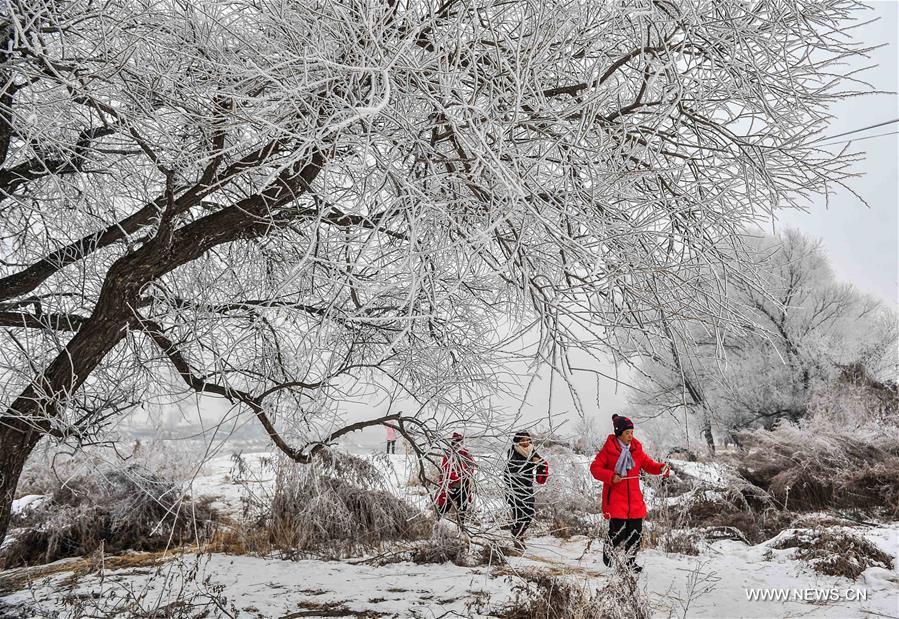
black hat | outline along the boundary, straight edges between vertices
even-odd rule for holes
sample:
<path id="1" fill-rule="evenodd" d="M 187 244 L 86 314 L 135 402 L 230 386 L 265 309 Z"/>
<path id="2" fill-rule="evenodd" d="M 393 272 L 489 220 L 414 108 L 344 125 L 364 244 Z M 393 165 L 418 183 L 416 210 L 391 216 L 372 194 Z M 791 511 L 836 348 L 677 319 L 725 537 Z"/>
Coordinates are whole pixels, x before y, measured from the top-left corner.
<path id="1" fill-rule="evenodd" d="M 513 440 L 514 444 L 520 443 L 522 439 L 526 438 L 531 439 L 529 432 L 525 431 L 519 431 L 514 434 Z"/>
<path id="2" fill-rule="evenodd" d="M 634 424 L 629 418 L 613 414 L 612 417 L 615 435 L 619 436 L 626 430 L 634 428 Z"/>

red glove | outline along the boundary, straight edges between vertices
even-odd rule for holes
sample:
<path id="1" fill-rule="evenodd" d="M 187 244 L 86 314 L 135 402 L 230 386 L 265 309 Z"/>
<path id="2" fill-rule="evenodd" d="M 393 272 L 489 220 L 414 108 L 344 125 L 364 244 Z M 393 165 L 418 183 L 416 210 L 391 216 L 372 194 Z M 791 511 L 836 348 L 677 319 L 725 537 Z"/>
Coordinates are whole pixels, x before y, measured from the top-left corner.
<path id="1" fill-rule="evenodd" d="M 538 467 L 536 474 L 536 480 L 538 484 L 543 484 L 547 481 L 548 475 L 548 462 L 544 459 Z"/>

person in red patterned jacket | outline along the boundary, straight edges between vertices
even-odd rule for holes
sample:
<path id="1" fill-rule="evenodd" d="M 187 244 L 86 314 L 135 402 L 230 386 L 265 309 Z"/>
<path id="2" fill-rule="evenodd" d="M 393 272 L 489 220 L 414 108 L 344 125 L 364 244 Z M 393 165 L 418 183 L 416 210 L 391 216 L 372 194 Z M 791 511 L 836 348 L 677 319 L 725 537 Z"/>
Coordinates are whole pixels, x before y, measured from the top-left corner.
<path id="1" fill-rule="evenodd" d="M 653 460 L 645 453 L 640 442 L 633 437 L 634 423 L 627 417 L 613 415 L 614 434 L 609 435 L 603 447 L 597 454 L 590 468 L 592 476 L 603 483 L 601 506 L 603 517 L 609 520 L 608 540 L 603 550 L 604 565 L 611 566 L 610 546 L 615 547 L 624 544 L 627 567 L 638 573 L 643 570 L 635 561 L 642 535 L 642 523 L 647 514 L 647 510 L 640 487 L 639 475 L 641 470 L 654 475 L 668 475 L 669 465 Z"/>
<path id="2" fill-rule="evenodd" d="M 435 502 L 438 518 L 445 516 L 452 506 L 456 508 L 458 521 L 461 528 L 464 524 L 464 519 L 473 497 L 473 480 L 476 467 L 474 459 L 463 445 L 463 436 L 458 433 L 453 433 L 449 447 L 444 454 L 441 464 L 441 470 Z"/>

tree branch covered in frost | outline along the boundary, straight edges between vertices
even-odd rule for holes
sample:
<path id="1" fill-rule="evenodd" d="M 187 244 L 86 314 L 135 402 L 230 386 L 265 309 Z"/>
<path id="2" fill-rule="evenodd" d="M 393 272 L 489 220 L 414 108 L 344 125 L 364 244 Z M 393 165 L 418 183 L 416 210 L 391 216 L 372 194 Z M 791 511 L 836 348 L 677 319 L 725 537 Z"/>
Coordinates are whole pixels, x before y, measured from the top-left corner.
<path id="1" fill-rule="evenodd" d="M 486 391 L 501 388 L 502 345 L 534 329 L 541 344 L 539 356 L 564 369 L 568 348 L 616 348 L 605 329 L 654 330 L 660 305 L 672 320 L 715 320 L 724 314 L 716 286 L 699 285 L 725 257 L 719 246 L 745 224 L 849 179 L 852 156 L 836 156 L 814 142 L 828 126 L 827 104 L 857 88 L 840 74 L 844 60 L 862 51 L 847 34 L 857 3 L 840 0 L 774 2 L 636 2 L 400 3 L 200 1 L 171 3 L 10 0 L 0 17 L 0 323 L 6 327 L 0 341 L 1 444 L 10 457 L 3 493 L 40 436 L 87 437 L 110 412 L 150 398 L 177 399 L 186 390 L 231 395 L 259 418 L 293 456 L 345 425 L 338 404 L 370 384 L 406 394 L 423 406 L 462 410 Z"/>

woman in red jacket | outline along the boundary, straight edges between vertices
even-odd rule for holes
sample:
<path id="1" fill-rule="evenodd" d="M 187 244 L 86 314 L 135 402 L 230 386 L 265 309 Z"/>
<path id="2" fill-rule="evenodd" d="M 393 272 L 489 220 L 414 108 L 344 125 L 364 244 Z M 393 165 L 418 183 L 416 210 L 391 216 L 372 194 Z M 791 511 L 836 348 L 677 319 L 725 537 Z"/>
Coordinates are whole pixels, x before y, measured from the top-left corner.
<path id="1" fill-rule="evenodd" d="M 642 522 L 647 512 L 640 487 L 639 474 L 641 470 L 656 475 L 668 475 L 669 465 L 652 460 L 644 451 L 639 441 L 633 437 L 634 423 L 628 418 L 613 414 L 614 435 L 609 435 L 604 445 L 595 458 L 591 466 L 591 472 L 594 478 L 603 482 L 602 511 L 604 518 L 609 519 L 609 543 L 614 547 L 624 544 L 628 567 L 638 573 L 643 569 L 636 564 L 635 559 L 642 535 Z M 607 545 L 602 552 L 605 565 L 610 566 L 611 560 Z"/>
<path id="2" fill-rule="evenodd" d="M 464 527 L 464 520 L 472 499 L 473 482 L 476 466 L 474 459 L 463 444 L 463 436 L 455 431 L 450 441 L 449 448 L 445 451 L 441 464 L 441 471 L 438 483 L 438 492 L 435 498 L 435 503 L 438 519 L 446 515 L 451 507 L 455 507 L 459 525 Z"/>

